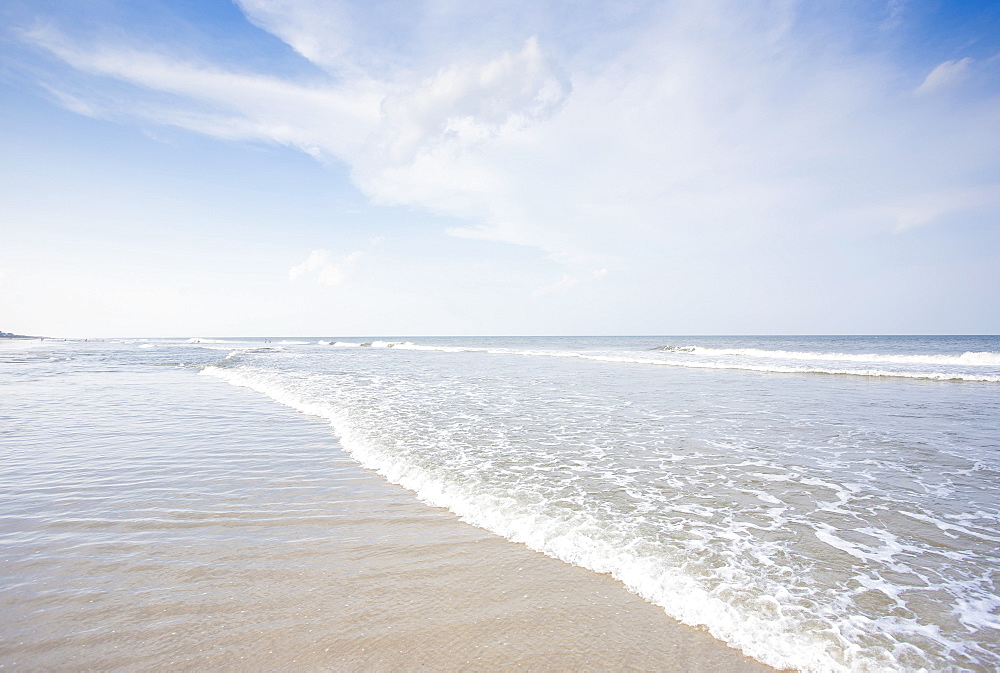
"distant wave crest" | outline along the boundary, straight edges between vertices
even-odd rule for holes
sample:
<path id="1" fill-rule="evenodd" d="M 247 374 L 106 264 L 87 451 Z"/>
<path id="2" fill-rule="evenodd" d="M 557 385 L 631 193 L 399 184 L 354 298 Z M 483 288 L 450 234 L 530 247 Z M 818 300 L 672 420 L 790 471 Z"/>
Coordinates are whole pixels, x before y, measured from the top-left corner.
<path id="1" fill-rule="evenodd" d="M 958 355 L 952 354 L 865 354 L 812 352 L 739 348 L 730 349 L 695 346 L 678 346 L 668 345 L 655 349 L 662 352 L 681 353 L 689 353 L 693 355 L 743 357 L 808 361 L 833 361 L 904 364 L 954 365 L 1000 367 L 1000 353 L 992 352 L 966 352 Z"/>
<path id="2" fill-rule="evenodd" d="M 600 352 L 567 350 L 528 350 L 505 348 L 419 345 L 403 341 L 392 346 L 403 349 L 448 352 L 481 352 L 501 355 L 576 358 L 594 361 L 704 369 L 737 370 L 767 373 L 800 374 L 816 374 L 933 380 L 940 381 L 1000 382 L 1000 375 L 979 371 L 958 370 L 954 367 L 1000 367 L 1000 354 L 991 352 L 967 352 L 960 355 L 898 355 L 823 353 L 755 349 L 722 349 L 687 345 L 662 347 L 649 351 Z M 924 365 L 952 368 L 939 370 L 891 369 L 891 365 Z M 868 367 L 857 367 L 858 363 L 873 365 Z M 819 365 L 831 362 L 830 366 Z M 788 364 L 775 362 L 782 360 Z"/>

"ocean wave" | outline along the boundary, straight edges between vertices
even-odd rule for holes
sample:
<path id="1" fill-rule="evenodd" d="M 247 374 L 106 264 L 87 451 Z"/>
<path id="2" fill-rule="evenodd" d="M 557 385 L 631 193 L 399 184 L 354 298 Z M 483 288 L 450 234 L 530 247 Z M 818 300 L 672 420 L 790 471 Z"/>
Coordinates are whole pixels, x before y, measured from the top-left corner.
<path id="1" fill-rule="evenodd" d="M 941 381 L 1000 382 L 1000 375 L 980 374 L 965 372 L 925 371 L 912 371 L 877 369 L 827 368 L 821 367 L 769 365 L 760 364 L 712 361 L 643 360 L 635 358 L 622 358 L 594 356 L 587 358 L 604 361 L 629 362 L 699 369 L 720 369 L 750 371 L 766 373 L 813 374 L 891 378 L 919 379 Z"/>
<path id="2" fill-rule="evenodd" d="M 677 346 L 667 345 L 654 350 L 673 353 L 688 353 L 699 356 L 744 357 L 754 358 L 808 361 L 832 361 L 878 363 L 944 365 L 1000 367 L 1000 353 L 992 352 L 965 352 L 961 354 L 879 354 L 875 353 L 859 354 L 831 352 L 793 351 L 749 348 L 716 348 L 697 346 Z"/>
<path id="3" fill-rule="evenodd" d="M 365 427 L 357 424 L 348 410 L 311 392 L 307 382 L 284 377 L 277 372 L 245 368 L 234 369 L 208 366 L 201 372 L 239 387 L 252 389 L 298 411 L 328 420 L 344 449 L 363 466 L 409 490 L 430 505 L 449 509 L 464 521 L 562 561 L 614 577 L 631 590 L 685 624 L 707 628 L 712 635 L 742 650 L 748 655 L 777 668 L 792 668 L 808 671 L 847 671 L 853 667 L 841 657 L 853 658 L 850 642 L 841 634 L 833 637 L 801 628 L 796 610 L 784 612 L 778 600 L 768 595 L 759 600 L 769 604 L 740 609 L 646 548 L 642 539 L 626 539 L 584 511 L 562 516 L 544 506 L 544 502 L 520 499 L 501 488 L 480 488 L 471 483 L 458 482 L 371 440 Z"/>
<path id="4" fill-rule="evenodd" d="M 241 355 L 250 354 L 260 354 L 282 352 L 286 350 L 280 346 L 261 346 L 259 347 L 250 347 L 236 348 L 231 350 L 226 357 L 227 361 L 233 359 Z M 215 349 L 218 350 L 229 350 L 227 349 Z"/>
<path id="5" fill-rule="evenodd" d="M 508 349 L 502 349 L 481 347 L 465 346 L 422 345 L 409 342 L 405 342 L 394 345 L 395 348 L 407 350 L 453 353 L 470 352 L 481 352 L 509 354 L 514 353 Z"/>
<path id="6" fill-rule="evenodd" d="M 1000 375 L 962 371 L 927 371 L 874 368 L 826 367 L 811 365 L 788 365 L 756 362 L 749 360 L 753 352 L 779 354 L 810 355 L 786 351 L 767 351 L 756 349 L 715 349 L 693 346 L 667 346 L 655 350 L 625 355 L 583 351 L 533 350 L 502 348 L 420 345 L 404 342 L 393 347 L 415 350 L 446 352 L 481 352 L 499 355 L 570 358 L 627 364 L 666 366 L 699 369 L 734 370 L 781 374 L 813 374 L 886 378 L 920 379 L 939 381 L 1000 382 Z M 912 358 L 895 360 L 867 360 L 863 358 L 880 356 L 858 356 L 847 354 L 817 353 L 813 360 L 835 362 L 839 359 L 833 356 L 843 355 L 840 361 L 907 364 L 953 365 L 960 364 L 985 364 L 986 356 L 1000 357 L 994 353 L 966 353 L 960 356 L 883 356 L 889 358 Z M 715 359 L 673 358 L 658 357 L 659 352 L 670 353 L 688 353 L 720 356 Z M 776 355 L 772 359 L 807 361 L 811 358 Z M 747 360 L 723 357 L 725 355 L 743 355 Z M 930 358 L 944 358 L 940 362 Z"/>
<path id="7" fill-rule="evenodd" d="M 960 400 L 988 400 L 1000 372 L 983 367 L 842 362 L 691 353 L 682 341 L 675 350 L 643 350 L 656 341 L 518 339 L 381 340 L 376 347 L 431 352 L 410 354 L 289 348 L 285 355 L 239 357 L 204 372 L 330 422 L 344 449 L 364 466 L 473 524 L 566 562 L 608 574 L 684 623 L 702 626 L 714 636 L 775 667 L 810 670 L 940 670 L 942 664 L 998 661 L 990 645 L 998 623 L 995 590 L 978 573 L 995 559 L 995 511 L 977 499 L 967 510 L 958 483 L 982 483 L 997 466 L 974 438 L 989 438 L 989 410 L 971 413 L 962 426 L 979 428 L 967 439 L 934 441 L 934 414 Z M 919 419 L 887 413 L 884 426 L 871 430 L 868 406 L 859 407 L 858 424 L 842 431 L 839 402 L 860 384 L 837 376 L 869 377 L 861 388 L 874 399 L 898 395 L 921 406 Z M 885 351 L 943 353 L 949 345 L 885 345 Z M 766 393 L 744 408 L 728 393 L 759 388 Z M 678 385 L 670 399 L 646 403 L 664 380 Z M 915 574 L 934 578 L 918 590 L 894 577 Z M 871 339 L 843 349 L 878 352 L 884 345 Z M 596 385 L 596 389 L 566 390 L 567 377 Z M 720 391 L 722 398 L 702 403 L 697 390 Z M 830 417 L 799 414 L 805 407 L 834 411 Z M 628 390 L 604 385 L 625 374 Z M 743 370 L 748 373 L 697 373 L 691 369 Z M 799 350 L 835 351 L 840 347 L 812 346 L 817 340 Z M 981 346 L 966 351 L 1000 350 L 983 338 Z M 962 386 L 933 381 L 992 381 Z M 926 456 L 925 438 L 940 457 Z M 945 407 L 925 406 L 940 395 Z M 901 381 L 894 385 L 879 384 L 875 378 Z M 928 498 L 909 498 L 914 487 Z"/>

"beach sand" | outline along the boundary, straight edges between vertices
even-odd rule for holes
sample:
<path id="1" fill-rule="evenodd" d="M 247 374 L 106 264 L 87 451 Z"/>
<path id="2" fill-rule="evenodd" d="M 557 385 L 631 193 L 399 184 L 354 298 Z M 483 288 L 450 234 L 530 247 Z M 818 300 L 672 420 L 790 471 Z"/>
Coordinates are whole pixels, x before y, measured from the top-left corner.
<path id="1" fill-rule="evenodd" d="M 155 373 L 82 371 L 58 377 L 23 377 L 4 392 L 12 402 L 2 416 L 0 479 L 8 502 L 0 513 L 4 558 L 0 604 L 0 665 L 13 670 L 119 669 L 342 670 L 597 669 L 770 671 L 702 631 L 679 624 L 611 578 L 565 564 L 465 524 L 449 512 L 422 504 L 410 493 L 361 468 L 340 450 L 328 425 L 245 390 L 181 369 L 163 368 Z"/>

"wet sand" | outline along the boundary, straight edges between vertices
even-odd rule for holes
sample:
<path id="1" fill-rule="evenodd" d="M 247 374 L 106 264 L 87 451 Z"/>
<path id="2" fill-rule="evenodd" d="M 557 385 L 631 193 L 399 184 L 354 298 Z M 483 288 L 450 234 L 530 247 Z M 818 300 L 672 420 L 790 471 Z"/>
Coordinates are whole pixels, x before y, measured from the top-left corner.
<path id="1" fill-rule="evenodd" d="M 360 468 L 338 448 L 328 426 L 248 391 L 186 371 L 165 368 L 155 373 L 85 372 L 16 383 L 5 392 L 13 402 L 0 416 L 0 486 L 8 496 L 0 512 L 4 589 L 0 598 L 0 666 L 14 670 L 132 670 L 141 668 L 259 670 L 293 669 L 400 670 L 537 669 L 560 670 L 770 671 L 699 630 L 681 625 L 610 578 L 565 564 L 462 523 L 449 512 L 423 505 L 411 494 Z"/>

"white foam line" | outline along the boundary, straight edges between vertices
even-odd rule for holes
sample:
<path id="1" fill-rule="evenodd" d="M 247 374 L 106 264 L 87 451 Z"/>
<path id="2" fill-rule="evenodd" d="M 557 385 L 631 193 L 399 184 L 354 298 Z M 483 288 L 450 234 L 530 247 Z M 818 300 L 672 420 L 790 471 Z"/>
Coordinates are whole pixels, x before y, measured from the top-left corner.
<path id="1" fill-rule="evenodd" d="M 515 355 L 535 357 L 563 357 L 615 363 L 652 365 L 699 369 L 734 370 L 751 371 L 765 373 L 816 374 L 889 378 L 921 379 L 941 381 L 1000 382 L 1000 375 L 940 372 L 898 371 L 875 369 L 840 369 L 804 366 L 766 365 L 757 365 L 745 363 L 717 361 L 689 361 L 673 359 L 644 358 L 590 354 L 576 351 L 542 351 L 490 348 L 426 346 L 405 343 L 393 345 L 400 349 L 445 352 L 482 352 L 501 355 Z"/>
<path id="2" fill-rule="evenodd" d="M 992 352 L 966 352 L 959 355 L 951 354 L 855 354 L 848 353 L 771 350 L 750 348 L 736 349 L 724 349 L 696 346 L 688 346 L 676 347 L 668 346 L 659 350 L 670 352 L 683 352 L 695 355 L 730 356 L 737 356 L 774 359 L 836 361 L 906 364 L 961 365 L 1000 367 L 1000 353 Z"/>
<path id="3" fill-rule="evenodd" d="M 348 416 L 328 403 L 307 400 L 273 379 L 274 374 L 246 372 L 209 365 L 200 373 L 218 378 L 235 386 L 250 388 L 301 412 L 328 420 L 344 449 L 363 466 L 410 490 L 426 503 L 449 509 L 464 521 L 568 563 L 611 576 L 648 601 L 662 607 L 671 616 L 688 625 L 705 627 L 712 635 L 764 663 L 779 668 L 793 668 L 805 671 L 846 671 L 871 662 L 855 661 L 851 643 L 838 635 L 840 655 L 834 655 L 828 638 L 808 631 L 796 630 L 793 616 L 765 617 L 736 607 L 719 596 L 726 592 L 708 591 L 689 576 L 659 558 L 636 551 L 633 545 L 623 545 L 586 534 L 590 526 L 554 518 L 550 514 L 518 503 L 507 494 L 484 491 L 465 492 L 462 485 L 446 481 L 417 465 L 405 462 L 376 446 L 368 445 L 354 429 Z M 845 655 L 847 662 L 838 659 Z"/>
<path id="4" fill-rule="evenodd" d="M 905 516 L 933 525 L 943 532 L 954 531 L 983 540 L 994 542 L 1000 542 L 1000 537 L 988 535 L 971 530 L 965 527 L 947 523 L 929 516 L 903 510 L 898 512 Z"/>

